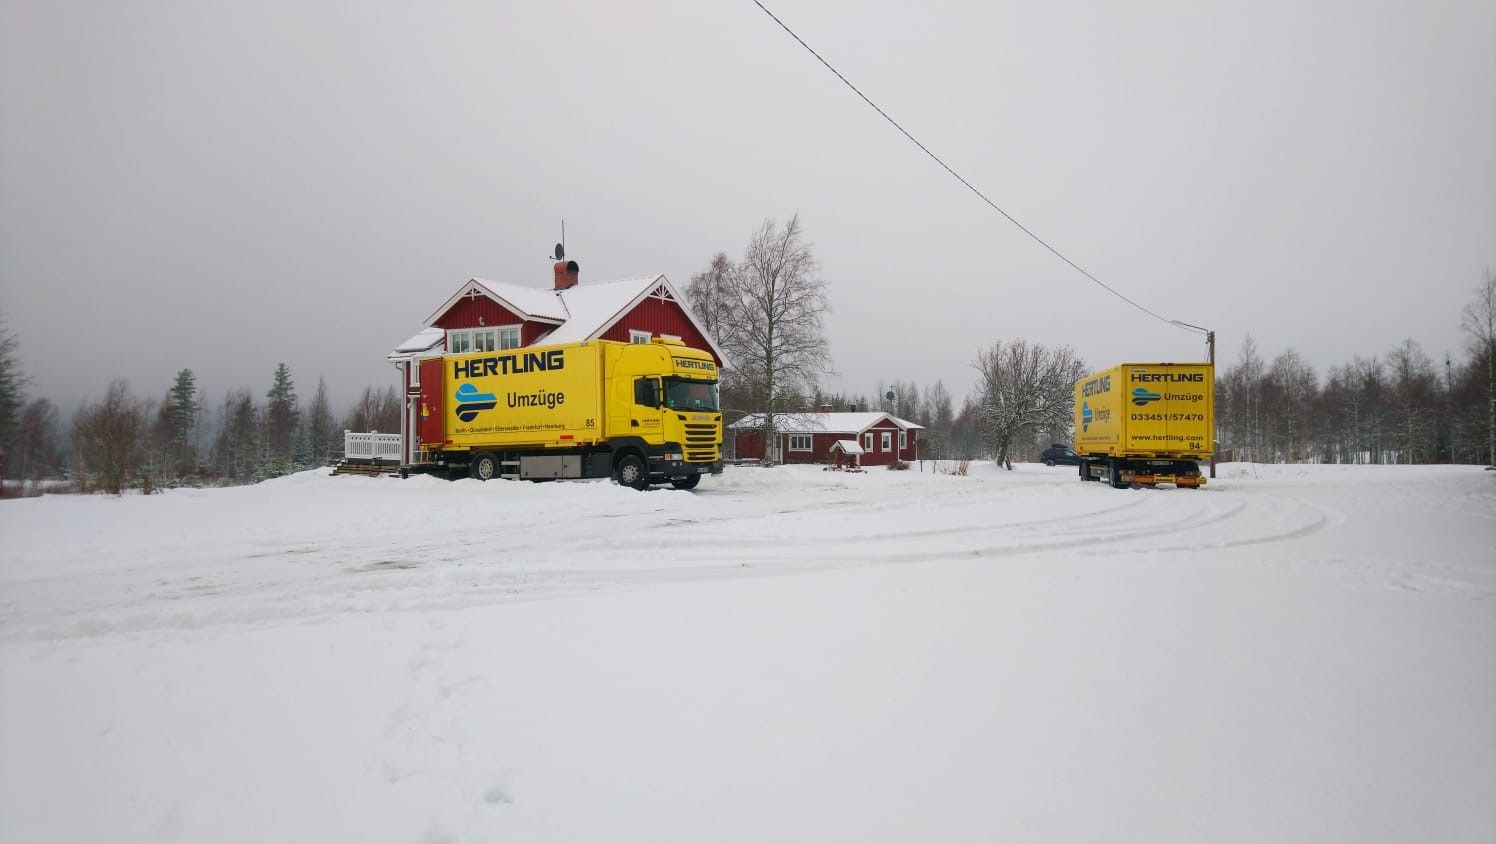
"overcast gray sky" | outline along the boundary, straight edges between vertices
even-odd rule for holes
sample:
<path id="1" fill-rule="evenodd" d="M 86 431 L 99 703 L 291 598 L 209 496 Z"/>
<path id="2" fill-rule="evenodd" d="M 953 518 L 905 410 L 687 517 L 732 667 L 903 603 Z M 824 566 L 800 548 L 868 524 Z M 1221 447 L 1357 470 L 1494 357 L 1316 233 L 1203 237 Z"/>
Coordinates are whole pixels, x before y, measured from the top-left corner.
<path id="1" fill-rule="evenodd" d="M 162 395 L 178 368 L 193 368 L 214 403 L 240 385 L 263 395 L 278 360 L 289 364 L 305 399 L 324 375 L 338 403 L 396 376 L 383 357 L 470 276 L 549 287 L 549 255 L 565 219 L 568 250 L 586 282 L 663 272 L 680 288 L 720 250 L 735 258 L 761 221 L 798 213 L 830 284 L 834 388 L 870 393 L 884 380 L 944 381 L 959 398 L 973 386 L 975 350 L 1000 338 L 1073 346 L 1090 364 L 1202 358 L 1201 338 L 1142 314 L 1094 285 L 1001 218 L 894 130 L 749 1 L 380 3 L 0 0 L 0 304 L 35 387 L 67 410 L 121 376 L 140 394 Z M 1496 257 L 1496 5 L 1486 0 L 1248 3 L 773 0 L 765 4 L 878 104 L 996 203 L 1101 280 L 1163 316 L 1216 329 L 1221 365 L 1230 366 L 1249 331 L 1266 358 L 1295 347 L 1320 371 L 1416 339 L 1433 357 L 1463 356 L 1458 313 Z"/>

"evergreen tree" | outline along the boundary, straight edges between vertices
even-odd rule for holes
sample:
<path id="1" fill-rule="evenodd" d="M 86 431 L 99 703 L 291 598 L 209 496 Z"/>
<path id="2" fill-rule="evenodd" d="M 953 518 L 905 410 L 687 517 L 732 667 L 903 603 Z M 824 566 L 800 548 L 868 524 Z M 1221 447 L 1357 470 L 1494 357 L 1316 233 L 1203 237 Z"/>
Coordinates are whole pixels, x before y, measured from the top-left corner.
<path id="1" fill-rule="evenodd" d="M 337 436 L 336 423 L 331 413 L 324 379 L 320 378 L 316 392 L 307 412 L 305 424 L 306 457 L 305 464 L 310 467 L 324 466 L 334 461 L 333 444 Z"/>
<path id="2" fill-rule="evenodd" d="M 60 415 L 55 405 L 49 399 L 37 398 L 28 403 L 21 414 L 16 434 L 5 456 L 6 477 L 24 482 L 61 477 L 65 470 L 66 460 L 62 442 Z"/>
<path id="3" fill-rule="evenodd" d="M 176 477 L 196 471 L 196 458 L 194 439 L 200 407 L 195 375 L 190 369 L 185 368 L 179 371 L 163 405 L 161 417 L 164 423 L 168 469 Z"/>
<path id="4" fill-rule="evenodd" d="M 267 473 L 272 476 L 289 473 L 295 464 L 296 439 L 299 410 L 290 371 L 286 364 L 279 363 L 274 373 L 272 387 L 266 394 L 267 402 L 264 413 L 264 428 L 262 441 L 265 452 Z"/>
<path id="5" fill-rule="evenodd" d="M 232 484 L 248 483 L 257 479 L 258 436 L 257 411 L 252 396 L 247 390 L 241 389 L 227 393 L 222 407 L 220 424 L 213 450 L 214 468 L 220 480 Z"/>
<path id="6" fill-rule="evenodd" d="M 3 327 L 3 319 L 0 319 L 0 455 L 8 449 L 17 431 L 22 408 L 25 403 L 25 392 L 28 382 L 20 368 L 17 337 Z"/>

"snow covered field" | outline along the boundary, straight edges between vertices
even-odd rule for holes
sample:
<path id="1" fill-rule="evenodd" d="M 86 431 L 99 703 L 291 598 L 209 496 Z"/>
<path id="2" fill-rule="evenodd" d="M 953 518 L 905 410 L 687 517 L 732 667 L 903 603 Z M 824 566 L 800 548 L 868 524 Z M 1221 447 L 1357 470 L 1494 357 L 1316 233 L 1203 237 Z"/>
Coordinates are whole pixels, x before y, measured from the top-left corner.
<path id="1" fill-rule="evenodd" d="M 858 476 L 799 467 L 733 469 L 695 490 L 639 493 L 604 483 L 488 483 L 297 475 L 253 487 L 118 498 L 62 496 L 0 501 L 0 842 L 969 841 L 1496 841 L 1496 473 L 1469 467 L 1224 466 L 1206 490 L 1117 490 L 1076 480 L 1073 468 L 975 466 L 971 477 L 876 470 Z"/>

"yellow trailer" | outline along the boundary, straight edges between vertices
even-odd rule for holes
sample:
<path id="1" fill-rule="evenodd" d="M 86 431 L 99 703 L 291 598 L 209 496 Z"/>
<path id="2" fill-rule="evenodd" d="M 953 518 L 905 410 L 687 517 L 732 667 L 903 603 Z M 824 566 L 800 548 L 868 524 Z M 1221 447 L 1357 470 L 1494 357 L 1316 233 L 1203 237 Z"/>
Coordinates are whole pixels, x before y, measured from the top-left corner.
<path id="1" fill-rule="evenodd" d="M 1080 457 L 1079 472 L 1082 480 L 1104 480 L 1119 488 L 1166 483 L 1195 488 L 1206 483 L 1198 463 L 1213 456 L 1214 438 L 1213 398 L 1214 384 L 1213 367 L 1207 364 L 1127 363 L 1087 375 L 1075 383 L 1075 450 Z"/>

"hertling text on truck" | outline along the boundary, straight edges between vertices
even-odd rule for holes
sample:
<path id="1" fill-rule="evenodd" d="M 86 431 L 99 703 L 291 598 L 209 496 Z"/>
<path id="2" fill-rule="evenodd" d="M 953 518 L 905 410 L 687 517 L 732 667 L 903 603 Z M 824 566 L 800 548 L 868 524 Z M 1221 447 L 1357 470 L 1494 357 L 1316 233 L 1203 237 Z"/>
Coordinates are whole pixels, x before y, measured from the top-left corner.
<path id="1" fill-rule="evenodd" d="M 419 459 L 402 472 L 421 471 L 486 480 L 499 477 L 536 480 L 614 477 L 619 483 L 639 489 L 664 482 L 682 490 L 694 488 L 703 474 L 721 474 L 722 417 L 718 396 L 716 364 L 711 354 L 659 337 L 649 344 L 596 341 L 426 358 L 420 361 Z"/>
<path id="2" fill-rule="evenodd" d="M 1213 456 L 1213 367 L 1207 364 L 1123 364 L 1086 376 L 1075 383 L 1074 392 L 1075 451 L 1080 455 L 1079 472 L 1082 481 L 1106 481 L 1116 488 L 1167 483 L 1194 489 L 1207 483 L 1198 463 Z"/>

